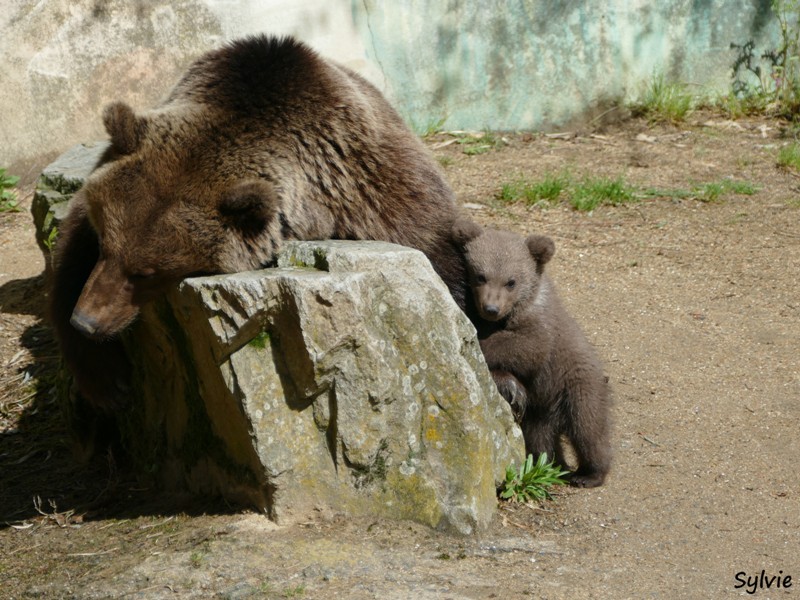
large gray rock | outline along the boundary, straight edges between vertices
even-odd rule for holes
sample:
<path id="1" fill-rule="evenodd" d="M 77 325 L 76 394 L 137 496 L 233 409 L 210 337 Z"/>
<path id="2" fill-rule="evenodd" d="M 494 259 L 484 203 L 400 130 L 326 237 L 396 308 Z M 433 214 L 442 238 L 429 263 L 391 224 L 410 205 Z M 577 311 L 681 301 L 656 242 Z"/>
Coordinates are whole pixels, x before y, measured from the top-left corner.
<path id="1" fill-rule="evenodd" d="M 371 514 L 418 521 L 468 534 L 487 525 L 496 504 L 496 485 L 503 479 L 506 465 L 522 461 L 525 446 L 506 402 L 498 395 L 479 349 L 474 330 L 424 256 L 418 251 L 383 242 L 292 242 L 283 250 L 277 269 L 186 280 L 162 302 L 147 308 L 126 341 L 137 370 L 135 415 L 121 418 L 130 450 L 165 479 L 196 490 L 248 498 L 278 521 L 294 519 L 322 505 L 349 514 Z"/>
<path id="2" fill-rule="evenodd" d="M 134 368 L 133 407 L 115 416 L 125 448 L 143 472 L 154 474 L 164 487 L 226 496 L 265 509 L 276 521 L 290 521 L 322 506 L 353 515 L 369 514 L 421 522 L 466 533 L 485 527 L 496 505 L 496 485 L 504 478 L 506 466 L 523 460 L 524 443 L 506 402 L 499 396 L 482 357 L 473 328 L 421 252 L 381 242 L 298 242 L 285 245 L 278 268 L 223 276 L 187 279 L 157 302 L 145 307 L 139 320 L 124 336 Z M 33 208 L 40 244 L 47 255 L 69 200 L 95 166 L 106 144 L 79 145 L 57 159 L 41 176 Z M 91 437 L 91 420 L 80 400 L 65 400 L 69 420 L 78 436 Z"/>
<path id="3" fill-rule="evenodd" d="M 103 154 L 109 147 L 109 142 L 93 142 L 75 146 L 66 151 L 44 169 L 38 180 L 31 207 L 35 225 L 37 243 L 45 256 L 46 267 L 49 271 L 51 250 L 58 233 L 58 227 L 67 213 L 69 201 L 101 159 Z"/>

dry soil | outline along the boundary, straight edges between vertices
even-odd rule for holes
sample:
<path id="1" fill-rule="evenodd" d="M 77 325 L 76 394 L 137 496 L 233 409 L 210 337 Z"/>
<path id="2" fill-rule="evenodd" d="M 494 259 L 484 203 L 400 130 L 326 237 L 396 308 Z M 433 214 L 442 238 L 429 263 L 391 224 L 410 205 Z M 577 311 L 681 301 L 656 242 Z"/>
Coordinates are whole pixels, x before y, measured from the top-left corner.
<path id="1" fill-rule="evenodd" d="M 452 537 L 415 524 L 350 518 L 324 511 L 292 526 L 275 526 L 263 516 L 186 498 L 165 499 L 138 484 L 112 454 L 79 464 L 72 454 L 49 383 L 57 352 L 43 318 L 43 265 L 28 211 L 0 215 L 0 590 L 8 598 L 474 598 L 724 598 L 729 597 L 800 598 L 800 486 L 796 464 L 800 451 L 800 282 L 800 177 L 776 164 L 779 148 L 790 141 L 780 122 L 760 119 L 734 122 L 700 113 L 678 128 L 631 121 L 604 131 L 565 132 L 555 136 L 516 134 L 469 144 L 464 134 L 440 134 L 427 139 L 466 208 L 477 221 L 523 233 L 542 232 L 554 237 L 558 251 L 549 268 L 566 303 L 604 358 L 614 391 L 614 469 L 605 486 L 590 490 L 559 490 L 554 501 L 535 506 L 501 504 L 490 530 L 477 537 Z M 498 200 L 502 184 L 519 180 L 540 181 L 548 173 L 567 173 L 573 183 L 588 177 L 619 178 L 637 191 L 639 202 L 578 213 L 565 202 L 552 208 Z M 750 195 L 731 191 L 730 180 L 755 187 Z M 24 209 L 30 205 L 30 190 L 22 190 Z"/>

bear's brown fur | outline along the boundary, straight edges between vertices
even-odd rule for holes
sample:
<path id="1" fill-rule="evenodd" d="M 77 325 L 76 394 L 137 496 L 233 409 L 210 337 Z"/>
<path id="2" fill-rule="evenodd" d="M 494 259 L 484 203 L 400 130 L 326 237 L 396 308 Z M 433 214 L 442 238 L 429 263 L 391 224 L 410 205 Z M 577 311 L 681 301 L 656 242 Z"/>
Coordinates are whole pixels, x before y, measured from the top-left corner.
<path id="1" fill-rule="evenodd" d="M 454 223 L 453 236 L 463 247 L 477 317 L 476 324 L 482 350 L 500 392 L 511 404 L 521 423 L 528 453 L 537 456 L 542 452 L 567 467 L 560 438 L 563 433 L 570 440 L 579 464 L 569 480 L 574 486 L 591 487 L 602 484 L 610 468 L 611 456 L 609 437 L 610 394 L 600 361 L 578 325 L 563 307 L 552 282 L 544 272 L 544 266 L 554 254 L 555 246 L 551 239 L 540 235 L 532 235 L 526 238 L 504 231 L 484 229 L 466 219 Z"/>
<path id="2" fill-rule="evenodd" d="M 369 239 L 390 241 L 422 250 L 449 286 L 458 304 L 465 304 L 463 261 L 449 237 L 455 214 L 455 199 L 433 158 L 378 91 L 360 76 L 324 59 L 297 41 L 261 36 L 237 41 L 202 57 L 190 67 L 161 106 L 138 115 L 123 102 L 107 106 L 103 119 L 112 142 L 109 151 L 74 199 L 71 211 L 61 228 L 56 250 L 50 312 L 62 350 L 82 394 L 97 407 L 110 408 L 124 401 L 128 368 L 120 342 L 113 338 L 137 317 L 139 307 L 188 275 L 243 271 L 270 265 L 284 239 Z"/>

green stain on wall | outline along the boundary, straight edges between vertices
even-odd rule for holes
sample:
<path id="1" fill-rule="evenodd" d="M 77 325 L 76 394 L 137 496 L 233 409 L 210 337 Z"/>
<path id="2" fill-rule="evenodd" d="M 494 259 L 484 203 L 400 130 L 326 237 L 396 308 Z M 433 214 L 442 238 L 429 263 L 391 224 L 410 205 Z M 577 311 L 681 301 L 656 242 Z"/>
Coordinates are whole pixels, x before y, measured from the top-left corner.
<path id="1" fill-rule="evenodd" d="M 768 0 L 671 0 L 660 2 L 617 0 L 602 3 L 585 0 L 490 0 L 486 2 L 422 0 L 413 4 L 352 0 L 353 15 L 370 59 L 384 71 L 388 94 L 405 118 L 417 128 L 444 118 L 447 129 L 553 129 L 584 120 L 616 103 L 634 100 L 656 71 L 680 81 L 723 92 L 730 84 L 730 68 L 736 55 L 729 45 L 755 39 L 760 47 L 775 46 L 779 33 Z"/>

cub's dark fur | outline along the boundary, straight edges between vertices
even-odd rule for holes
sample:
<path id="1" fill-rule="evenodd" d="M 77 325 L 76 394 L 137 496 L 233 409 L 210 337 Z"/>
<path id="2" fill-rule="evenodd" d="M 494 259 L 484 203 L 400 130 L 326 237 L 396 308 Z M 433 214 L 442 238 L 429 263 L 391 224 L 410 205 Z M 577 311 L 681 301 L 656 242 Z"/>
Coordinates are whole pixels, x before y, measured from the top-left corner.
<path id="1" fill-rule="evenodd" d="M 573 485 L 586 487 L 601 486 L 609 470 L 611 462 L 609 422 L 610 396 L 607 382 L 597 355 L 577 324 L 563 307 L 552 282 L 544 272 L 544 267 L 554 254 L 555 246 L 551 239 L 537 234 L 524 238 L 509 232 L 483 229 L 470 221 L 460 220 L 454 225 L 453 236 L 463 247 L 477 320 L 476 324 L 482 350 L 500 392 L 511 404 L 521 423 L 528 453 L 536 455 L 545 452 L 567 467 L 560 438 L 564 433 L 574 447 L 578 463 L 570 479 Z"/>

